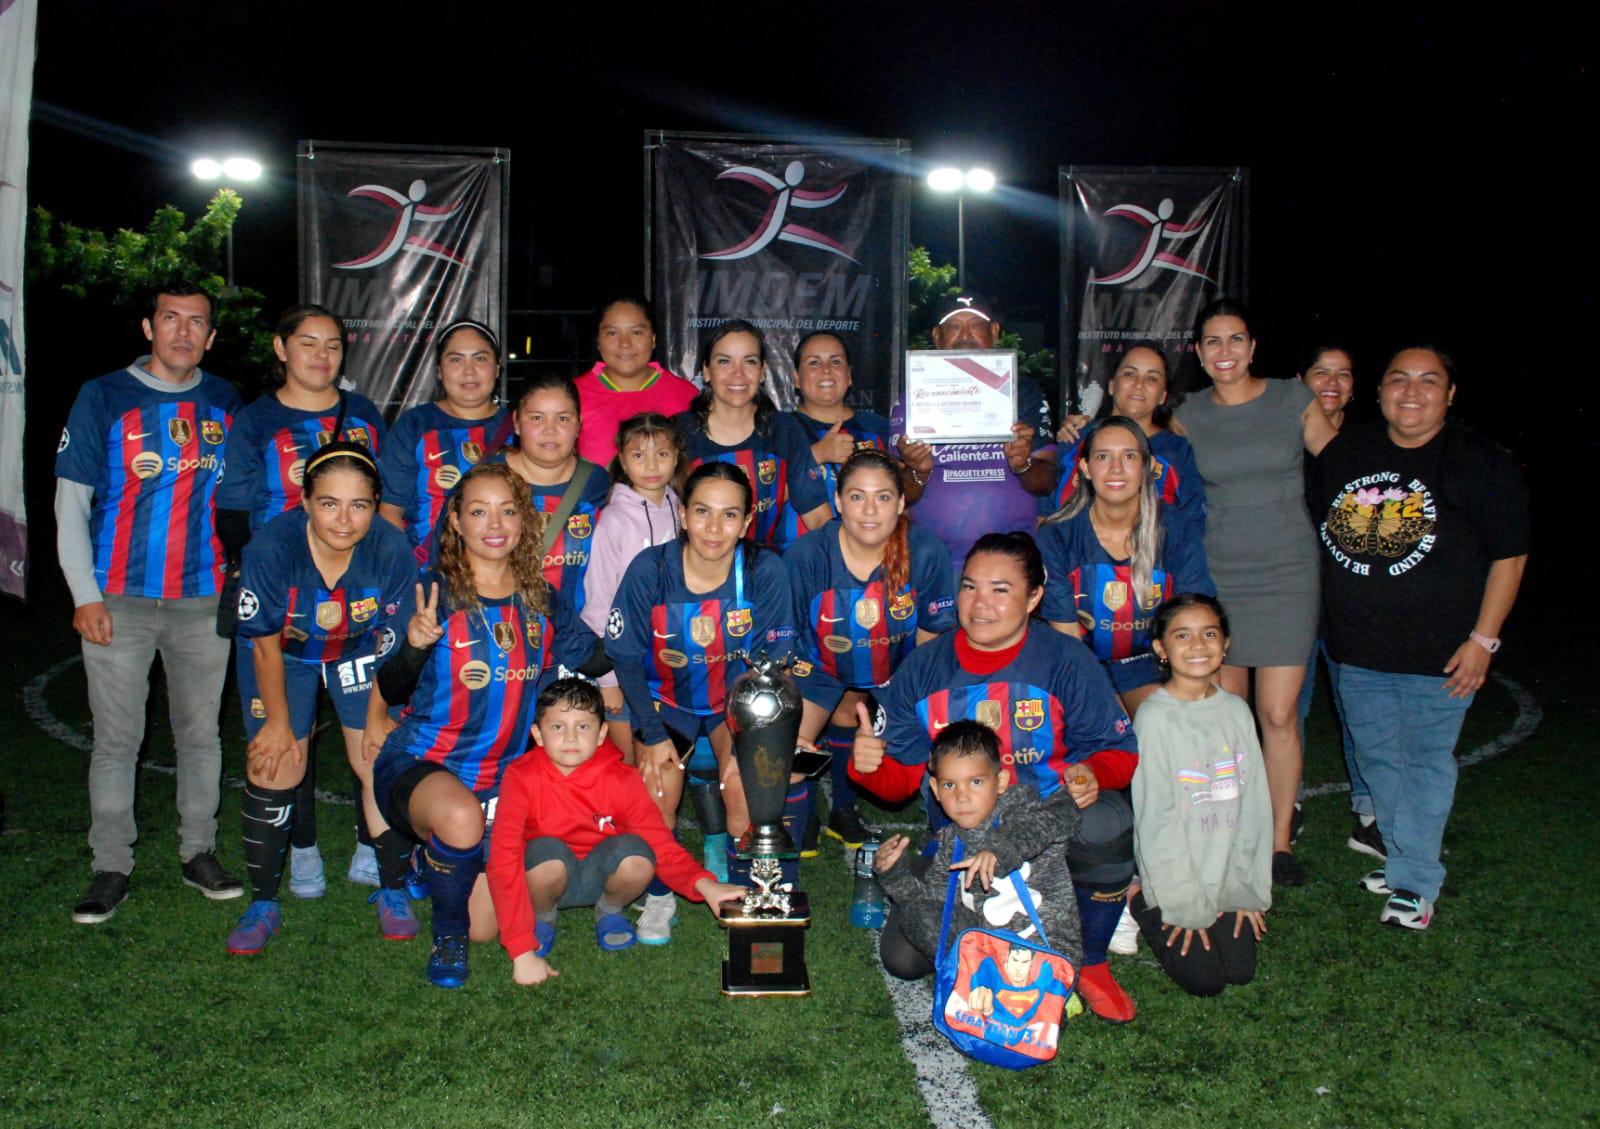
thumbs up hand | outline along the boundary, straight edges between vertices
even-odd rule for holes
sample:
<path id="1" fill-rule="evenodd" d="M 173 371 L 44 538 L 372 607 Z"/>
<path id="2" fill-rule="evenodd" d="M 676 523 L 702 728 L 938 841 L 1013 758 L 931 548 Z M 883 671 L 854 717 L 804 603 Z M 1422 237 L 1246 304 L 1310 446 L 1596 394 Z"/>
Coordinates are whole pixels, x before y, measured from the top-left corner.
<path id="1" fill-rule="evenodd" d="M 863 775 L 869 775 L 877 771 L 883 762 L 886 752 L 886 742 L 874 734 L 874 726 L 866 704 L 858 701 L 856 708 L 859 725 L 852 745 L 852 760 L 857 772 Z"/>
<path id="2" fill-rule="evenodd" d="M 842 430 L 844 421 L 840 420 L 832 425 L 827 431 L 811 448 L 814 459 L 819 464 L 841 464 L 855 451 L 855 438 Z"/>

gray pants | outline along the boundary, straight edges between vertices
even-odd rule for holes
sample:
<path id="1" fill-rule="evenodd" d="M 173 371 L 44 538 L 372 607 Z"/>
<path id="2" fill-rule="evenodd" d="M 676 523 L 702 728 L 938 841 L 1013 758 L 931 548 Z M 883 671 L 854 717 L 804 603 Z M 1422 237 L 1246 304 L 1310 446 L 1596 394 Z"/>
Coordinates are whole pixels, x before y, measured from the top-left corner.
<path id="1" fill-rule="evenodd" d="M 95 732 L 88 779 L 91 819 L 89 837 L 94 870 L 131 874 L 134 865 L 133 846 L 137 838 L 134 813 L 136 760 L 143 738 L 151 666 L 158 649 L 165 668 L 176 757 L 177 803 L 180 820 L 180 860 L 215 850 L 221 767 L 219 714 L 231 643 L 215 634 L 216 596 L 170 600 L 106 595 L 105 602 L 112 619 L 112 643 L 104 647 L 84 641 L 82 649 Z"/>

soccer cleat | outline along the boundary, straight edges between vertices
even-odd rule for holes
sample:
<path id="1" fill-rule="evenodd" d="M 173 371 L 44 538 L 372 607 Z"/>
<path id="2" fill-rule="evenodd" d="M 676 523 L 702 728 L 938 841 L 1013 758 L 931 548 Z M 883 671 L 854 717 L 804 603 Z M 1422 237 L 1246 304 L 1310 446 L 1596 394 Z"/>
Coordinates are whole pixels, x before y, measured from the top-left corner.
<path id="1" fill-rule="evenodd" d="M 419 921 L 405 892 L 399 889 L 381 888 L 368 897 L 369 904 L 374 904 L 382 938 L 390 940 L 409 940 L 417 936 L 419 931 Z"/>
<path id="2" fill-rule="evenodd" d="M 1109 951 L 1121 955 L 1135 955 L 1138 950 L 1139 928 L 1133 917 L 1129 908 L 1125 906 L 1108 945 Z"/>
<path id="3" fill-rule="evenodd" d="M 1291 816 L 1289 843 L 1292 847 L 1297 843 L 1304 825 L 1305 817 L 1302 803 L 1297 801 L 1294 806 Z"/>
<path id="4" fill-rule="evenodd" d="M 1386 871 L 1380 868 L 1367 873 L 1360 881 L 1361 887 L 1371 893 L 1388 896 L 1394 892 L 1388 884 L 1386 878 Z"/>
<path id="5" fill-rule="evenodd" d="M 130 887 L 130 876 L 116 872 L 95 872 L 85 896 L 73 907 L 72 921 L 82 924 L 97 924 L 105 921 L 114 915 L 118 906 L 127 898 Z"/>
<path id="6" fill-rule="evenodd" d="M 1379 921 L 1384 924 L 1390 924 L 1417 931 L 1428 930 L 1434 915 L 1434 904 L 1412 891 L 1397 888 L 1392 893 L 1380 914 Z"/>
<path id="7" fill-rule="evenodd" d="M 245 892 L 241 881 L 223 869 L 213 853 L 207 852 L 192 858 L 182 865 L 182 880 L 184 884 L 200 891 L 210 900 L 227 900 L 239 897 Z"/>
<path id="8" fill-rule="evenodd" d="M 1107 1021 L 1120 1024 L 1129 1022 L 1136 1016 L 1136 1008 L 1133 1001 L 1113 977 L 1106 962 L 1081 968 L 1076 987 L 1093 1013 Z"/>
<path id="9" fill-rule="evenodd" d="M 804 859 L 815 858 L 820 854 L 819 845 L 819 832 L 818 821 L 814 815 L 807 822 L 799 853 L 799 857 Z"/>
<path id="10" fill-rule="evenodd" d="M 358 843 L 352 856 L 347 873 L 347 878 L 351 883 L 375 887 L 381 887 L 381 878 L 374 848 L 370 845 Z"/>
<path id="11" fill-rule="evenodd" d="M 305 899 L 321 898 L 326 893 L 326 883 L 324 865 L 317 846 L 306 848 L 290 848 L 290 875 L 289 890 L 294 897 Z"/>
<path id="12" fill-rule="evenodd" d="M 1386 845 L 1375 821 L 1368 817 L 1365 821 L 1359 816 L 1346 844 L 1348 848 L 1383 861 L 1387 859 Z"/>
<path id="13" fill-rule="evenodd" d="M 427 978 L 435 985 L 442 988 L 458 988 L 464 986 L 469 976 L 468 955 L 468 938 L 463 935 L 447 935 L 435 938 L 427 966 Z"/>
<path id="14" fill-rule="evenodd" d="M 410 853 L 408 868 L 405 878 L 405 888 L 408 895 L 412 900 L 420 901 L 429 897 L 431 891 L 426 867 L 424 861 L 423 848 L 419 845 Z"/>
<path id="15" fill-rule="evenodd" d="M 1291 851 L 1275 851 L 1272 856 L 1271 867 L 1273 885 L 1289 887 L 1304 886 L 1308 880 L 1308 875 L 1305 867 Z"/>
<path id="16" fill-rule="evenodd" d="M 671 928 L 677 921 L 677 899 L 673 893 L 647 896 L 645 908 L 638 920 L 636 933 L 639 943 L 650 945 L 665 945 L 671 940 Z"/>
<path id="17" fill-rule="evenodd" d="M 280 928 L 281 920 L 280 906 L 278 900 L 258 900 L 252 902 L 228 936 L 226 942 L 227 952 L 236 955 L 258 955 Z"/>
<path id="18" fill-rule="evenodd" d="M 853 805 L 831 810 L 825 832 L 831 837 L 840 841 L 851 850 L 859 849 L 873 833 L 863 821 L 857 808 Z"/>

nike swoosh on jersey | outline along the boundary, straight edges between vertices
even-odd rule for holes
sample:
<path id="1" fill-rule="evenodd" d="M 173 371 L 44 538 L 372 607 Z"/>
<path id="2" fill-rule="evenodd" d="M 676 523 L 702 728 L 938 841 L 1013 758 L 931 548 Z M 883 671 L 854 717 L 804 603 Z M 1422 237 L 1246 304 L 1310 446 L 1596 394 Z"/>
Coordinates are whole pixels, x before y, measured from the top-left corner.
<path id="1" fill-rule="evenodd" d="M 468 647 L 473 645 L 479 640 L 473 639 L 462 641 L 456 641 L 452 643 L 453 647 L 458 649 L 464 647 Z"/>
<path id="2" fill-rule="evenodd" d="M 280 451 L 285 454 L 296 454 L 301 451 L 301 447 L 297 445 L 286 445 L 280 447 Z"/>
<path id="3" fill-rule="evenodd" d="M 431 462 L 440 461 L 443 456 L 443 451 L 425 452 L 425 461 Z"/>
<path id="4" fill-rule="evenodd" d="M 128 441 L 136 441 L 148 437 L 153 433 L 125 433 L 125 439 Z"/>
<path id="5" fill-rule="evenodd" d="M 668 639 L 674 637 L 677 633 L 661 633 L 656 631 L 652 631 L 655 638 L 662 639 Z"/>
<path id="6" fill-rule="evenodd" d="M 819 617 L 823 622 L 833 623 L 842 622 L 844 617 L 830 617 L 823 615 Z"/>

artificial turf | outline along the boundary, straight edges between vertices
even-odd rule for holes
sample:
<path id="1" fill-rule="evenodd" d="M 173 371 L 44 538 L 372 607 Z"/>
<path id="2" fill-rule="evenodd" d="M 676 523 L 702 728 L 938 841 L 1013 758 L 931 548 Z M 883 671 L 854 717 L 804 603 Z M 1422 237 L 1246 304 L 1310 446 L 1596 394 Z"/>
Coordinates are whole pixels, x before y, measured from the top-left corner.
<path id="1" fill-rule="evenodd" d="M 598 953 L 588 911 L 567 911 L 552 959 L 562 977 L 533 989 L 515 987 L 498 945 L 475 945 L 469 986 L 445 993 L 423 980 L 426 944 L 381 941 L 363 889 L 342 879 L 353 839 L 349 807 L 323 803 L 319 815 L 330 890 L 321 901 L 284 900 L 284 930 L 259 959 L 228 957 L 222 940 L 246 902 L 208 902 L 179 882 L 172 777 L 152 770 L 140 773 L 138 864 L 129 901 L 103 926 L 74 926 L 68 912 L 87 881 L 85 754 L 45 733 L 20 709 L 23 685 L 76 649 L 60 605 L 9 613 L 0 690 L 16 705 L 0 719 L 0 783 L 7 804 L 0 862 L 0 1123 L 23 1125 L 138 1124 L 270 1125 L 921 1125 L 928 1119 L 867 934 L 847 925 L 848 878 L 835 844 L 803 872 L 815 911 L 807 948 L 815 992 L 809 999 L 724 1000 L 716 989 L 724 938 L 703 908 L 687 905 L 669 947 Z M 1552 630 L 1540 648 L 1507 646 L 1502 666 L 1542 703 L 1546 721 L 1528 742 L 1463 772 L 1447 844 L 1450 873 L 1434 929 L 1423 935 L 1377 926 L 1378 900 L 1355 886 L 1370 861 L 1343 847 L 1350 823 L 1343 794 L 1311 800 L 1301 847 L 1313 884 L 1278 894 L 1256 982 L 1212 1000 L 1189 999 L 1163 978 L 1147 952 L 1112 963 L 1141 1008 L 1136 1022 L 1118 1029 L 1087 1016 L 1068 1026 L 1057 1062 L 1018 1075 L 972 1064 L 970 1075 L 995 1126 L 1200 1124 L 1570 1124 L 1594 1121 L 1600 1101 L 1596 975 L 1587 944 L 1596 921 L 1593 734 L 1600 720 L 1573 643 Z M 1470 713 L 1463 752 L 1509 727 L 1516 709 L 1504 690 L 1491 684 Z M 1308 783 L 1344 778 L 1321 695 L 1308 738 Z M 81 668 L 70 665 L 46 689 L 50 711 L 87 735 Z M 236 790 L 223 789 L 219 854 L 241 874 Z M 242 744 L 232 691 L 224 706 L 225 775 L 241 773 Z M 171 763 L 161 688 L 156 688 L 147 761 Z M 321 786 L 339 792 L 348 778 L 336 740 L 321 755 Z"/>

